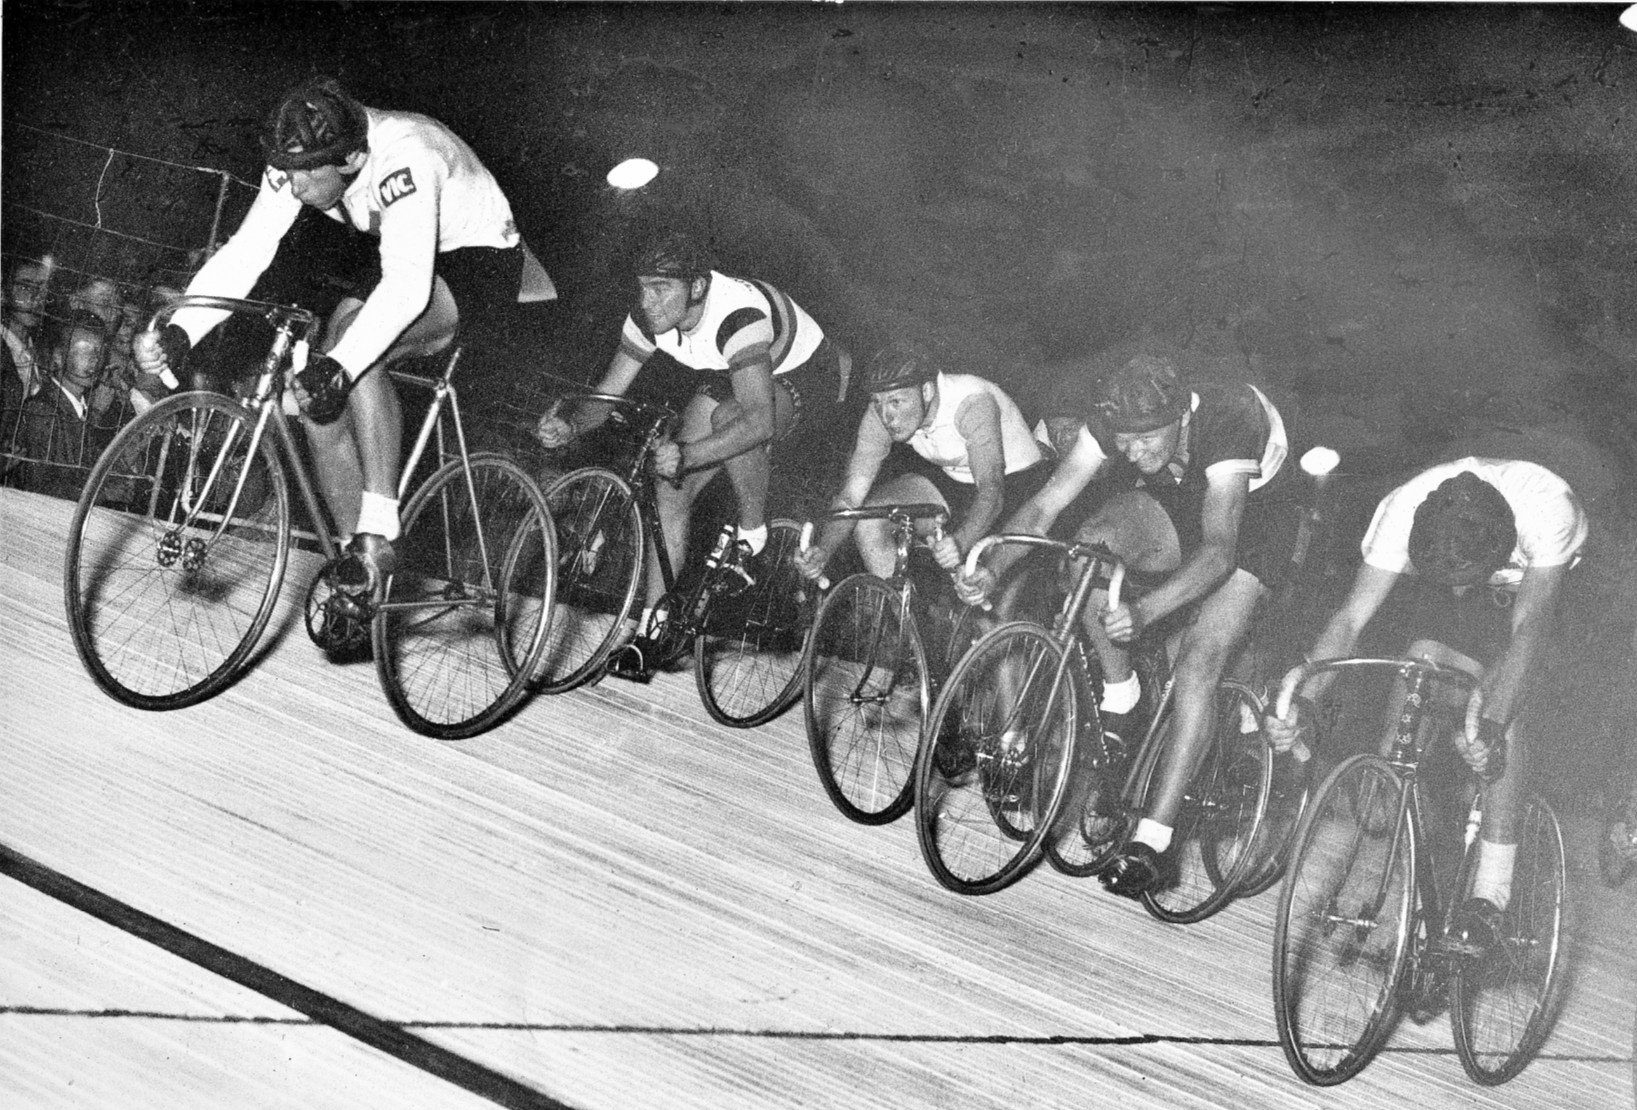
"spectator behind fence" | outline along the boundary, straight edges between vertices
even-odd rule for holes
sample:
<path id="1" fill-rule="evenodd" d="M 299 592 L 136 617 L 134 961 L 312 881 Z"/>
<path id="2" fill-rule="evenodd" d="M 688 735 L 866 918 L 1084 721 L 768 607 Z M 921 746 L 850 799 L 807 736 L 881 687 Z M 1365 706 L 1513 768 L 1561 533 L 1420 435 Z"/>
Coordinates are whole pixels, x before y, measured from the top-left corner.
<path id="1" fill-rule="evenodd" d="M 98 427 L 91 396 L 107 365 L 108 337 L 104 323 L 98 315 L 82 310 L 46 327 L 46 347 L 40 361 L 41 389 L 24 403 L 16 441 L 23 459 L 7 459 L 6 483 L 61 497 L 77 498 L 86 470 L 111 438 L 111 429 Z"/>
<path id="2" fill-rule="evenodd" d="M 45 316 L 53 265 L 49 257 L 41 260 L 22 259 L 13 264 L 6 281 L 3 328 L 4 350 L 4 408 L 15 411 L 26 397 L 38 392 L 40 383 L 37 369 L 40 326 Z"/>

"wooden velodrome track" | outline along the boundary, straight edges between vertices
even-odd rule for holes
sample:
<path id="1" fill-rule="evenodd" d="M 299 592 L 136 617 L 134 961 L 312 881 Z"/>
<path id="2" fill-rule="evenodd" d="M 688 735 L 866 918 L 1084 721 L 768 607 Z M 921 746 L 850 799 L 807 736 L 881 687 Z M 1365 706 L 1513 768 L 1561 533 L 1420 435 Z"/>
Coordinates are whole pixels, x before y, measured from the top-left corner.
<path id="1" fill-rule="evenodd" d="M 557 1106 L 619 1110 L 636 1107 L 1433 1107 L 1630 1107 L 1636 890 L 1606 891 L 1592 874 L 1589 827 L 1569 825 L 1574 874 L 1570 980 L 1557 1027 L 1542 1056 L 1512 1084 L 1488 1091 L 1469 1084 L 1452 1053 L 1447 1019 L 1402 1025 L 1384 1054 L 1352 1083 L 1322 1092 L 1294 1079 L 1276 1043 L 1269 993 L 1272 893 L 1190 928 L 1170 928 L 1082 883 L 1041 870 L 1002 895 L 966 900 L 943 892 L 923 870 L 909 823 L 871 830 L 841 819 L 817 787 L 797 713 L 752 733 L 717 729 L 702 712 L 688 675 L 663 677 L 647 688 L 614 683 L 534 703 L 498 731 L 462 744 L 435 744 L 399 727 L 368 668 L 325 666 L 289 610 L 253 673 L 213 702 L 168 715 L 128 711 L 96 690 L 77 663 L 63 619 L 59 561 L 70 505 L 0 489 L 0 1106 L 149 1108 Z"/>

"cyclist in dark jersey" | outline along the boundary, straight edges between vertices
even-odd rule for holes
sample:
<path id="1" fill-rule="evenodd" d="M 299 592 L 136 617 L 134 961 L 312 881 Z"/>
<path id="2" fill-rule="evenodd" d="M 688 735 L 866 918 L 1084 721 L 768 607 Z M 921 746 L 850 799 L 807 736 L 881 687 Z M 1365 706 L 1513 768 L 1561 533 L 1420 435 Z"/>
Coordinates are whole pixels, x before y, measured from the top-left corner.
<path id="1" fill-rule="evenodd" d="M 1010 517 L 1001 530 L 1045 535 L 1094 478 L 1110 476 L 1127 487 L 1109 496 L 1077 530 L 1079 540 L 1104 543 L 1127 565 L 1135 590 L 1115 609 L 1087 608 L 1086 629 L 1104 666 L 1104 723 L 1122 732 L 1141 695 L 1126 645 L 1149 626 L 1186 621 L 1175 657 L 1174 731 L 1150 809 L 1100 878 L 1113 893 L 1134 898 L 1171 878 L 1169 845 L 1188 779 L 1210 738 L 1215 690 L 1232 653 L 1247 634 L 1258 601 L 1283 580 L 1294 544 L 1300 508 L 1285 493 L 1286 433 L 1278 410 L 1252 385 L 1184 385 L 1173 359 L 1144 353 L 1100 376 L 1089 389 L 1084 428 L 1043 489 Z M 968 601 L 986 597 L 1017 553 L 1004 551 L 960 587 Z"/>
<path id="2" fill-rule="evenodd" d="M 737 496 L 739 516 L 737 541 L 746 557 L 758 555 L 767 539 L 766 510 L 771 445 L 786 438 L 833 431 L 845 388 L 846 357 L 802 307 L 770 284 L 716 272 L 706 254 L 685 234 L 671 231 L 640 252 L 633 266 L 638 288 L 637 304 L 624 323 L 620 344 L 595 392 L 623 396 L 656 352 L 663 352 L 685 367 L 712 375 L 687 404 L 676 441 L 659 443 L 654 456 L 656 470 L 671 481 L 656 484 L 657 507 L 672 567 L 683 566 L 693 503 L 719 469 L 725 470 Z M 535 435 L 547 449 L 561 448 L 607 419 L 607 406 L 588 405 L 575 414 L 573 424 L 554 408 L 539 419 Z M 652 610 L 664 589 L 655 558 L 649 558 L 647 604 L 638 627 L 637 649 L 643 651 L 642 635 L 664 615 Z"/>

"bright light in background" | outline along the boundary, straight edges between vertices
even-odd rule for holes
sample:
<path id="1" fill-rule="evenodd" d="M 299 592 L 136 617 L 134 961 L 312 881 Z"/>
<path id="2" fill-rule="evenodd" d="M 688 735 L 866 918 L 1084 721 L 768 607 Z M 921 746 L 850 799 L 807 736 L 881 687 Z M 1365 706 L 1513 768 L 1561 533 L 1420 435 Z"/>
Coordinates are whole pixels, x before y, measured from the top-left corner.
<path id="1" fill-rule="evenodd" d="M 1623 12 L 1620 18 L 1621 25 L 1632 31 L 1637 32 L 1637 5 L 1632 5 Z"/>
<path id="2" fill-rule="evenodd" d="M 1336 451 L 1328 447 L 1320 446 L 1309 450 L 1301 457 L 1300 464 L 1304 472 L 1315 477 L 1322 477 L 1331 473 L 1339 463 L 1340 457 Z"/>
<path id="3" fill-rule="evenodd" d="M 649 159 L 637 157 L 625 160 L 611 169 L 607 176 L 607 181 L 610 185 L 620 189 L 630 190 L 639 188 L 650 182 L 659 172 L 658 165 Z"/>

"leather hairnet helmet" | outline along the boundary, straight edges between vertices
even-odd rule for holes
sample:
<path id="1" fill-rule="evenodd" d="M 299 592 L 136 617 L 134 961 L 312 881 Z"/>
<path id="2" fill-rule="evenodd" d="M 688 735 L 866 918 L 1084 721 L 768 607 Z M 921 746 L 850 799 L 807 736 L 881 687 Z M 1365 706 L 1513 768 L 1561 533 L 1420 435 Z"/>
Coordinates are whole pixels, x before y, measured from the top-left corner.
<path id="1" fill-rule="evenodd" d="M 262 144 L 267 164 L 285 171 L 344 164 L 350 154 L 367 148 L 368 118 L 364 107 L 345 92 L 334 78 L 318 76 L 288 91 L 269 115 L 262 137 Z"/>
<path id="2" fill-rule="evenodd" d="M 1142 353 L 1094 382 L 1090 392 L 1090 414 L 1103 428 L 1112 433 L 1139 434 L 1153 431 L 1180 420 L 1189 407 L 1191 394 L 1172 358 Z"/>
<path id="3" fill-rule="evenodd" d="M 1517 541 L 1516 524 L 1512 509 L 1499 490 L 1470 471 L 1463 471 L 1440 484 L 1416 510 L 1407 550 L 1417 574 L 1448 585 L 1470 585 L 1487 579 L 1507 562 Z"/>
<path id="4" fill-rule="evenodd" d="M 940 369 L 930 350 L 922 344 L 911 340 L 896 340 L 877 352 L 866 368 L 864 377 L 865 391 L 872 394 L 916 386 L 935 380 Z"/>

